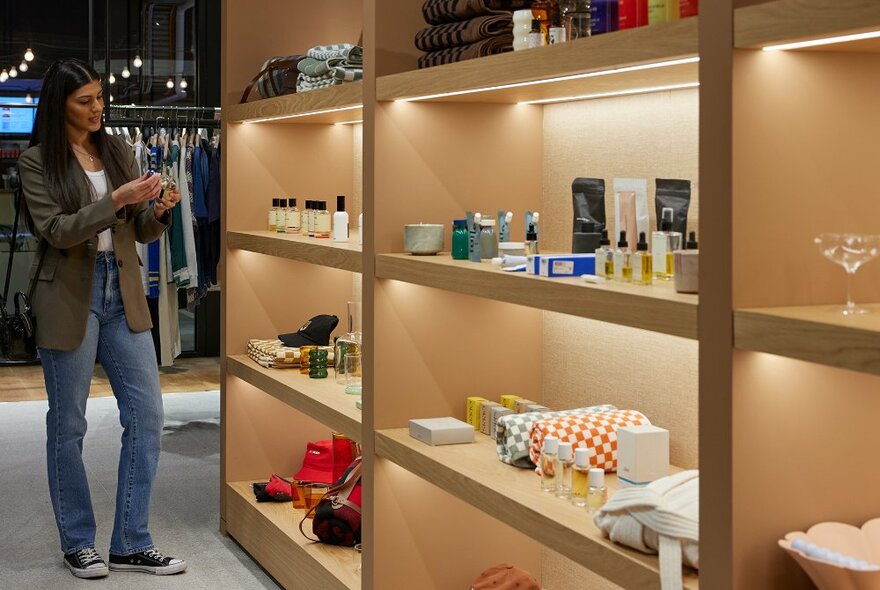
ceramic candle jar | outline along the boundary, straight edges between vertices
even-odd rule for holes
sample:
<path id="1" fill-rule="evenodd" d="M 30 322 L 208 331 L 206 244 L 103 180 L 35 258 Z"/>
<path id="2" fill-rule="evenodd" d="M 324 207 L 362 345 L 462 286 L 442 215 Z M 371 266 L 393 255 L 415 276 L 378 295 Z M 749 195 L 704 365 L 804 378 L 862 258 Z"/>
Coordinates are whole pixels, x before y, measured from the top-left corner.
<path id="1" fill-rule="evenodd" d="M 404 245 L 405 251 L 414 255 L 433 255 L 442 251 L 444 246 L 444 233 L 445 227 L 440 224 L 421 224 L 409 224 L 404 226 Z"/>
<path id="2" fill-rule="evenodd" d="M 513 46 L 514 51 L 528 48 L 528 36 L 531 30 L 533 15 L 531 8 L 523 10 L 518 10 L 513 13 L 513 33 L 514 37 Z"/>

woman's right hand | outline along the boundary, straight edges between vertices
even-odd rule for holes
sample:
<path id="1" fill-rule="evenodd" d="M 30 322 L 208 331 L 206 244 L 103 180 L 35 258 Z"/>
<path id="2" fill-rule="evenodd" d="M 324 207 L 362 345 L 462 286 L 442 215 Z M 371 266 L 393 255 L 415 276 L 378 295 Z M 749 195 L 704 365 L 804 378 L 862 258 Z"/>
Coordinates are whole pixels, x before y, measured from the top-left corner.
<path id="1" fill-rule="evenodd" d="M 112 199 L 117 211 L 126 205 L 134 204 L 149 200 L 156 197 L 159 193 L 161 176 L 160 174 L 155 174 L 151 175 L 146 174 L 117 188 L 112 194 Z"/>

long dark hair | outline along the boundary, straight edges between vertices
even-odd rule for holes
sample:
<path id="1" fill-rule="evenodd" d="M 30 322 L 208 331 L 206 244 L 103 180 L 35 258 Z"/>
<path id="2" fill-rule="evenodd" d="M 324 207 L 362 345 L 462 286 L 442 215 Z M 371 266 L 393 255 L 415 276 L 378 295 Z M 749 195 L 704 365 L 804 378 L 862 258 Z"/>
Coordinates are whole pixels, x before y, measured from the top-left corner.
<path id="1" fill-rule="evenodd" d="M 69 96 L 80 88 L 94 81 L 100 81 L 99 74 L 88 64 L 76 59 L 63 59 L 51 64 L 44 76 L 30 146 L 40 146 L 42 159 L 44 180 L 50 193 L 55 195 L 64 213 L 75 213 L 83 203 L 83 197 L 80 191 L 84 174 L 69 143 L 66 131 L 66 102 Z M 113 187 L 118 187 L 129 181 L 126 155 L 120 142 L 109 140 L 102 123 L 101 128 L 90 135 Z"/>

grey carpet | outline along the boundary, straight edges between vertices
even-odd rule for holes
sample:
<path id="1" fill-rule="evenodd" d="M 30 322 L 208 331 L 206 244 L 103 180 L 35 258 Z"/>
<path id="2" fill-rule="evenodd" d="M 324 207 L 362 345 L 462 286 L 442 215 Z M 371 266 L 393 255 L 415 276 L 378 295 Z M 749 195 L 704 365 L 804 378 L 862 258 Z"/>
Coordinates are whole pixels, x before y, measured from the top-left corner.
<path id="1" fill-rule="evenodd" d="M 76 580 L 62 565 L 58 536 L 47 491 L 45 468 L 45 424 L 46 402 L 0 403 L 0 588 L 59 589 L 78 588 L 137 589 L 275 589 L 279 587 L 231 539 L 219 533 L 219 393 L 165 394 L 166 421 L 159 470 L 154 490 L 151 517 L 151 532 L 159 550 L 188 560 L 188 571 L 178 576 L 161 577 L 135 573 L 111 573 L 110 577 L 98 580 Z M 98 526 L 96 544 L 101 555 L 107 555 L 114 511 L 117 466 L 121 432 L 114 397 L 89 399 L 87 414 L 89 429 L 84 445 L 84 454 Z"/>

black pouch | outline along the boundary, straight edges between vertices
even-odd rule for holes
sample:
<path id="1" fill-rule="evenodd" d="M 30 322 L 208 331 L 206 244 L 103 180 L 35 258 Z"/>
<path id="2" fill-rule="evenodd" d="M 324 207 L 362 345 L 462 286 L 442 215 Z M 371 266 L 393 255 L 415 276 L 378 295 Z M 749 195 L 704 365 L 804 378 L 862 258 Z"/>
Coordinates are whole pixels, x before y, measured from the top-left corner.
<path id="1" fill-rule="evenodd" d="M 691 184 L 690 180 L 670 179 L 664 179 L 656 178 L 655 208 L 658 227 L 660 229 L 660 223 L 663 208 L 673 208 L 673 220 L 672 231 L 681 233 L 683 237 L 687 235 L 687 217 L 691 196 Z"/>
<path id="2" fill-rule="evenodd" d="M 606 227 L 605 194 L 605 179 L 587 178 L 577 178 L 572 182 L 573 216 L 573 232 L 580 232 L 582 225 L 585 221 L 594 223 L 594 232 L 600 233 Z"/>

